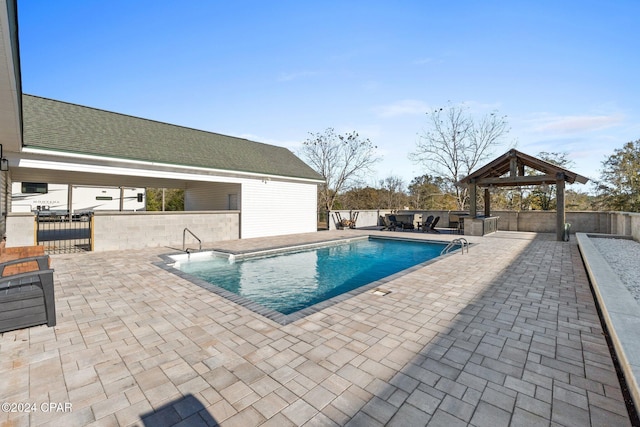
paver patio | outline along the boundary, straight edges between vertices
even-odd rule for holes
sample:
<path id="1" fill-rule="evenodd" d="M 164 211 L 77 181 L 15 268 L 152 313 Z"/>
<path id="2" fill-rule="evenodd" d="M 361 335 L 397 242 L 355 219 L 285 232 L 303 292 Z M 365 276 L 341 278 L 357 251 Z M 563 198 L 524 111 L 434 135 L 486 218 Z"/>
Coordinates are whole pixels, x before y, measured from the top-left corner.
<path id="1" fill-rule="evenodd" d="M 0 338 L 0 401 L 36 404 L 30 412 L 0 412 L 2 425 L 102 426 L 125 425 L 321 426 L 500 426 L 505 425 L 592 426 L 631 425 L 576 242 L 555 242 L 555 235 L 499 232 L 483 238 L 467 238 L 474 244 L 468 254 L 452 254 L 437 262 L 412 271 L 383 285 L 392 292 L 383 297 L 365 292 L 284 327 L 153 265 L 168 248 L 53 256 L 58 320 L 55 329 L 44 326 L 4 333 Z M 240 250 L 378 232 L 342 231 L 218 243 L 214 246 Z M 447 240 L 457 236 L 437 236 L 406 232 L 406 236 Z M 72 410 L 47 406 L 41 404 L 70 403 Z"/>

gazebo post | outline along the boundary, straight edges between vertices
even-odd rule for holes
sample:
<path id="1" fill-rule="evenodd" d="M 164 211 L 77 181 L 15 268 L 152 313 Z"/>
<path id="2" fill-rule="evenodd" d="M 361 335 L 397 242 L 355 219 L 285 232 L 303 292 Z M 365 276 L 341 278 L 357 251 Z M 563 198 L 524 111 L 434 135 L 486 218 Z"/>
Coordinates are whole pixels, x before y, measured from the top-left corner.
<path id="1" fill-rule="evenodd" d="M 476 197 L 477 187 L 475 179 L 469 183 L 469 203 L 470 217 L 474 219 L 477 215 L 477 206 Z"/>
<path id="2" fill-rule="evenodd" d="M 559 171 L 556 175 L 556 200 L 557 208 L 556 206 L 557 214 L 556 227 L 557 241 L 563 241 L 564 236 L 565 218 L 565 174 Z"/>
<path id="3" fill-rule="evenodd" d="M 490 191 L 489 188 L 485 188 L 484 191 L 484 213 L 485 217 L 490 217 L 491 205 L 490 195 Z"/>

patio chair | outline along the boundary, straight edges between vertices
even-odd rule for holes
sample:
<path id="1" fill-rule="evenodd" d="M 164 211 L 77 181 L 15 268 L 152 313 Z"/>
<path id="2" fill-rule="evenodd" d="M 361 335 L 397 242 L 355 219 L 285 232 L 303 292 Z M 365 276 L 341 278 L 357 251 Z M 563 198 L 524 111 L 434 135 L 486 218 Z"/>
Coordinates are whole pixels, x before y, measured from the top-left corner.
<path id="1" fill-rule="evenodd" d="M 427 232 L 441 233 L 439 232 L 441 231 L 436 230 L 435 227 L 441 218 L 438 216 L 436 216 L 430 226 L 428 227 Z"/>
<path id="2" fill-rule="evenodd" d="M 415 226 L 412 221 L 408 222 L 401 221 L 400 223 L 399 221 L 399 225 L 402 231 L 407 230 L 414 230 L 415 228 Z"/>
<path id="3" fill-rule="evenodd" d="M 41 256 L 25 258 L 0 263 L 0 314 L 0 332 L 4 332 L 38 325 L 45 324 L 51 327 L 56 325 L 53 270 L 49 266 L 49 256 Z M 32 264 L 35 265 L 35 271 L 28 266 Z M 9 275 L 4 276 L 5 269 L 9 271 Z"/>
<path id="4" fill-rule="evenodd" d="M 430 215 L 425 219 L 425 221 L 418 225 L 418 228 L 423 230 L 422 231 L 422 232 L 426 232 L 431 225 L 434 219 L 434 215 Z"/>
<path id="5" fill-rule="evenodd" d="M 397 227 L 400 227 L 401 225 L 402 224 L 398 222 L 395 215 L 390 215 L 387 217 L 388 223 L 388 224 L 385 229 L 392 231 L 395 231 Z"/>

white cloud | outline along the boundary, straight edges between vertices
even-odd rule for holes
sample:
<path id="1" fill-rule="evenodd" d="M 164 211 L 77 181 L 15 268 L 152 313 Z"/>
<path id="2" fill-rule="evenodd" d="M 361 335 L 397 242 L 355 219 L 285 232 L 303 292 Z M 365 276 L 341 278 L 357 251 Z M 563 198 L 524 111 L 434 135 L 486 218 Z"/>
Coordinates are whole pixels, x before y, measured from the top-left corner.
<path id="1" fill-rule="evenodd" d="M 533 121 L 532 131 L 536 132 L 571 133 L 576 133 L 600 130 L 616 126 L 624 120 L 624 116 L 620 114 L 613 114 L 609 115 L 593 115 L 571 116 L 542 117 Z"/>
<path id="2" fill-rule="evenodd" d="M 386 105 L 374 107 L 374 110 L 379 117 L 386 118 L 409 115 L 415 115 L 424 114 L 429 110 L 429 106 L 422 101 L 409 99 L 407 100 L 402 100 Z"/>

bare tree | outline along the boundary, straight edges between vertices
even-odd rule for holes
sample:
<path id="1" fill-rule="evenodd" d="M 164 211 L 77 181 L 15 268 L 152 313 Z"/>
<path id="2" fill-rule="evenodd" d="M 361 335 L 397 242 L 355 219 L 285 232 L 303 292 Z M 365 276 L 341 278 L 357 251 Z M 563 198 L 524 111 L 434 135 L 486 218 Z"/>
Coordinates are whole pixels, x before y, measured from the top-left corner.
<path id="1" fill-rule="evenodd" d="M 455 193 L 458 209 L 463 210 L 468 200 L 468 190 L 454 185 L 457 181 L 470 173 L 492 154 L 492 148 L 500 143 L 501 139 L 509 132 L 506 116 L 500 116 L 495 111 L 484 116 L 477 121 L 472 118 L 464 105 L 456 105 L 450 104 L 446 107 L 440 108 L 428 114 L 429 120 L 429 127 L 419 137 L 416 150 L 409 155 L 410 159 L 416 163 L 423 164 L 426 170 L 437 176 L 443 178 L 448 185 L 451 192 Z"/>
<path id="2" fill-rule="evenodd" d="M 347 190 L 357 184 L 362 174 L 370 170 L 371 166 L 382 159 L 374 154 L 376 148 L 369 139 L 360 137 L 356 131 L 342 135 L 336 134 L 334 128 L 328 128 L 322 133 L 310 133 L 311 137 L 304 141 L 300 154 L 309 164 L 313 168 L 325 179 L 325 183 L 319 186 L 319 206 L 327 210 L 331 210 L 338 194 L 343 191 Z"/>

